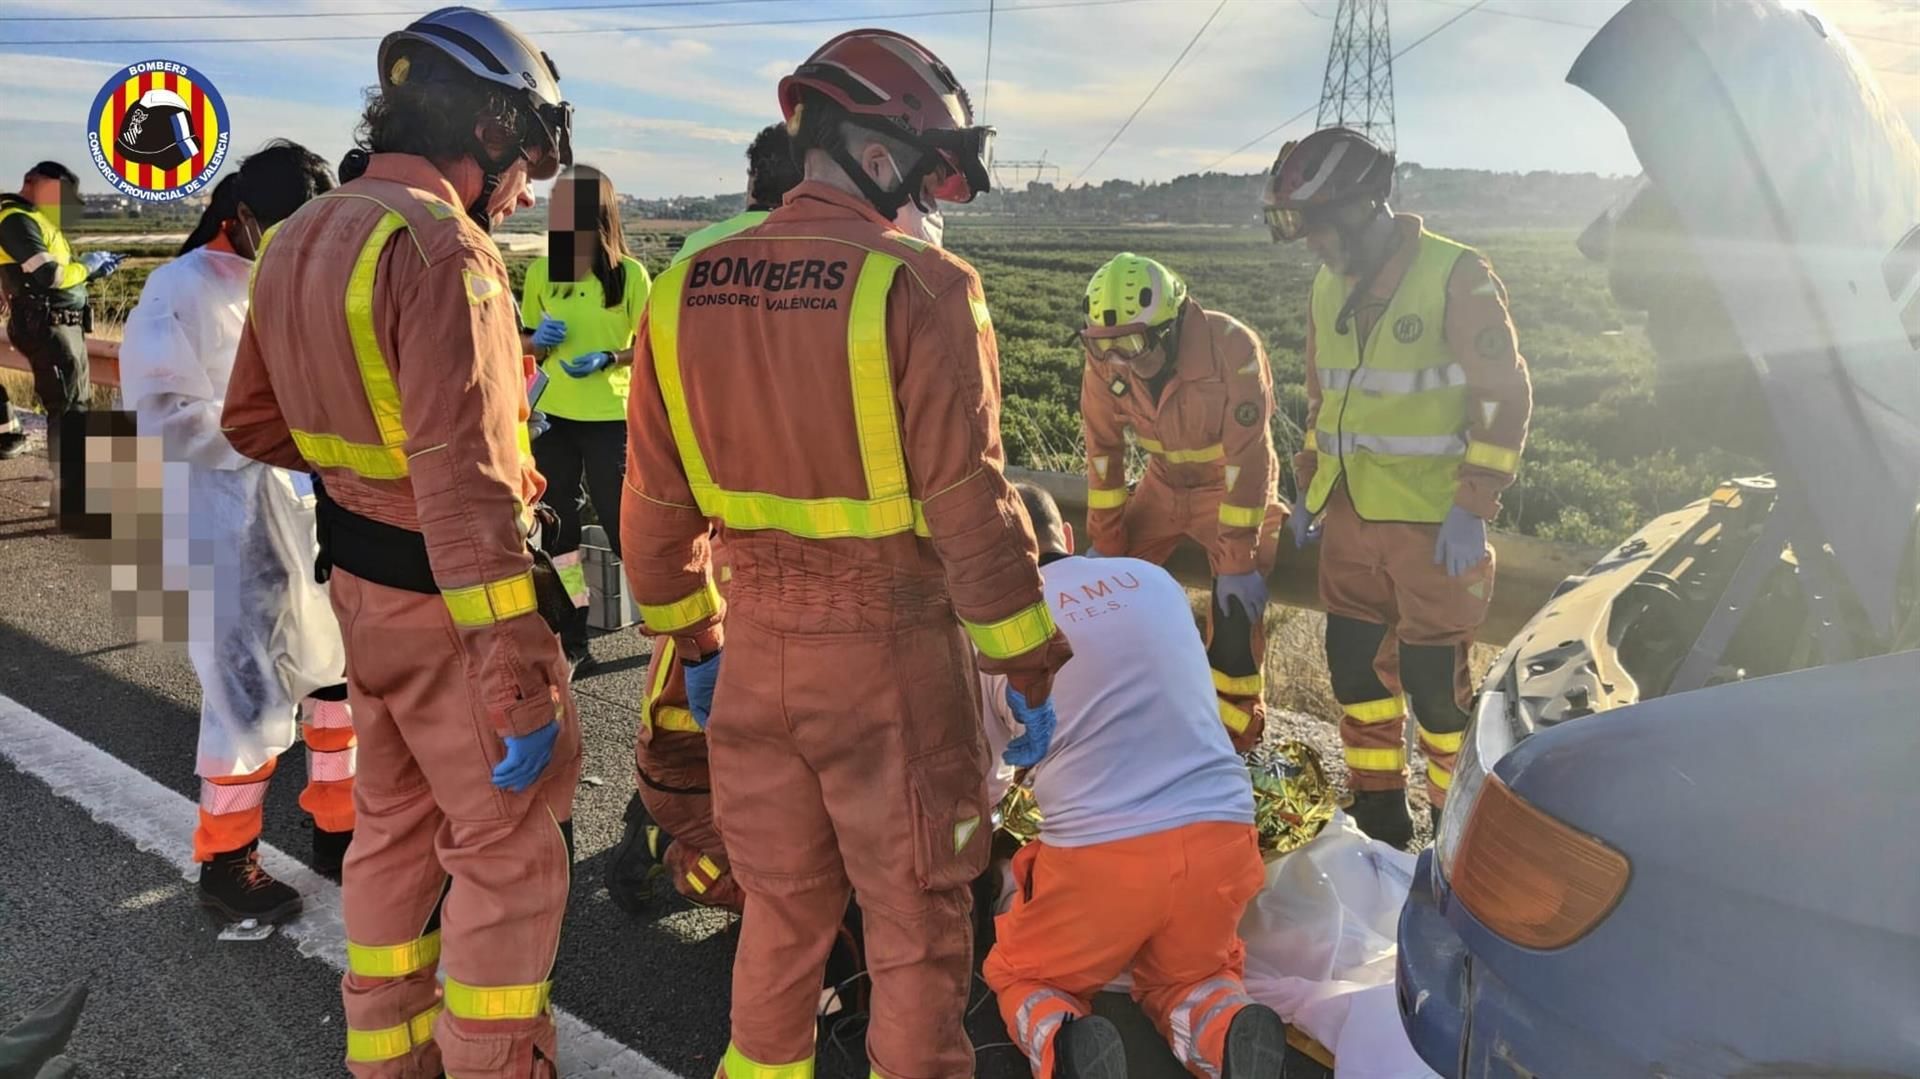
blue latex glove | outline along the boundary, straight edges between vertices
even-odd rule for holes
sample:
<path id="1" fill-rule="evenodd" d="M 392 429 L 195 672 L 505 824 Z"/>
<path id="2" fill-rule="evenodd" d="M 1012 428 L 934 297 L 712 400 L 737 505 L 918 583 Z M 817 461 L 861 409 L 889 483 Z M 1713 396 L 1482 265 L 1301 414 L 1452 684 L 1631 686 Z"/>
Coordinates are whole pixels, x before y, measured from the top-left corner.
<path id="1" fill-rule="evenodd" d="M 1006 691 L 1006 699 L 1014 718 L 1024 726 L 1024 732 L 1010 742 L 1003 752 L 1003 760 L 1010 765 L 1020 768 L 1030 767 L 1038 763 L 1049 750 L 1056 723 L 1055 711 L 1051 701 L 1031 707 L 1020 692 L 1009 685 Z"/>
<path id="2" fill-rule="evenodd" d="M 526 736 L 505 736 L 506 756 L 493 770 L 491 780 L 496 787 L 515 793 L 523 792 L 538 779 L 550 762 L 554 745 L 560 730 L 559 720 L 555 721 Z"/>
<path id="3" fill-rule="evenodd" d="M 1297 548 L 1304 548 L 1318 541 L 1324 525 L 1315 522 L 1314 517 L 1307 509 L 1304 496 L 1295 500 L 1290 507 L 1288 524 Z"/>
<path id="4" fill-rule="evenodd" d="M 542 348 L 552 348 L 563 342 L 567 333 L 566 323 L 543 314 L 541 321 L 532 336 L 532 344 Z"/>
<path id="5" fill-rule="evenodd" d="M 599 351 L 580 356 L 560 363 L 565 373 L 574 378 L 582 378 L 612 365 L 616 356 L 611 351 Z"/>
<path id="6" fill-rule="evenodd" d="M 1227 575 L 1217 578 L 1215 586 L 1215 602 L 1222 615 L 1231 614 L 1230 602 L 1237 601 L 1250 620 L 1261 618 L 1268 596 L 1267 584 L 1264 576 L 1257 572 Z"/>
<path id="7" fill-rule="evenodd" d="M 696 664 L 682 663 L 683 670 L 690 711 L 697 725 L 704 731 L 707 727 L 721 664 L 720 653 L 717 652 Z"/>
<path id="8" fill-rule="evenodd" d="M 90 280 L 102 278 L 110 275 L 117 270 L 123 259 L 122 255 L 106 252 L 88 252 L 80 257 L 79 261 L 88 271 Z"/>
<path id="9" fill-rule="evenodd" d="M 532 411 L 528 420 L 529 434 L 529 440 L 537 439 L 549 430 L 551 425 L 545 413 L 538 411 Z"/>
<path id="10" fill-rule="evenodd" d="M 1439 528 L 1433 560 L 1435 564 L 1444 566 L 1450 578 L 1460 576 L 1487 557 L 1488 551 L 1487 523 L 1481 518 L 1456 504 L 1451 507 Z"/>

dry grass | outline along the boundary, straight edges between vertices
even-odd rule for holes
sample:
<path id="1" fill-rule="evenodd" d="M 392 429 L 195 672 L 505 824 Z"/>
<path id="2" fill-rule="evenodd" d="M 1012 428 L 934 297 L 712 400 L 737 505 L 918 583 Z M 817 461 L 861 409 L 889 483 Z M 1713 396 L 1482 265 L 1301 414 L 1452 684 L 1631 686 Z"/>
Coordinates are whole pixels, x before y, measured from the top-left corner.
<path id="1" fill-rule="evenodd" d="M 20 409 L 35 409 L 44 411 L 34 390 L 32 378 L 28 372 L 6 368 L 0 370 L 0 386 L 4 386 L 14 407 Z M 120 395 L 117 387 L 97 385 L 92 386 L 90 407 L 95 410 L 106 410 L 120 407 Z"/>

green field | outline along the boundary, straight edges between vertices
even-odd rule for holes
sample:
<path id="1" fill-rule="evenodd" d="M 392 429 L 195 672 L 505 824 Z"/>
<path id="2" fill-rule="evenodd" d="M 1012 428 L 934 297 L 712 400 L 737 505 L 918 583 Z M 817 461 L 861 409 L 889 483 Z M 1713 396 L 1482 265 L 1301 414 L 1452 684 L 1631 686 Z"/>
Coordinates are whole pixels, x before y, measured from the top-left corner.
<path id="1" fill-rule="evenodd" d="M 1755 468 L 1753 462 L 1714 448 L 1715 437 L 1683 403 L 1656 401 L 1652 354 L 1636 316 L 1618 309 L 1607 290 L 1604 271 L 1576 253 L 1571 231 L 1506 230 L 1456 236 L 1483 249 L 1508 287 L 1522 351 L 1531 367 L 1536 401 L 1532 434 L 1520 476 L 1507 497 L 1501 526 L 1545 538 L 1581 544 L 1611 543 L 1650 517 L 1700 497 L 1722 478 Z M 1185 277 L 1200 303 L 1235 315 L 1260 332 L 1269 350 L 1279 403 L 1273 427 L 1284 460 L 1298 444 L 1305 405 L 1302 364 L 1306 298 L 1312 271 L 1303 248 L 1276 248 L 1260 230 L 1219 227 L 970 226 L 961 221 L 949 229 L 948 244 L 981 271 L 999 338 L 1006 398 L 1003 434 L 1012 463 L 1077 472 L 1081 459 L 1077 411 L 1080 351 L 1073 341 L 1084 283 L 1100 262 L 1123 249 L 1157 257 Z M 129 311 L 142 280 L 164 251 L 149 247 L 96 296 L 96 319 L 109 324 Z M 629 238 L 637 254 L 657 273 L 679 242 L 675 234 L 635 231 Z M 516 291 L 525 259 L 512 264 Z"/>

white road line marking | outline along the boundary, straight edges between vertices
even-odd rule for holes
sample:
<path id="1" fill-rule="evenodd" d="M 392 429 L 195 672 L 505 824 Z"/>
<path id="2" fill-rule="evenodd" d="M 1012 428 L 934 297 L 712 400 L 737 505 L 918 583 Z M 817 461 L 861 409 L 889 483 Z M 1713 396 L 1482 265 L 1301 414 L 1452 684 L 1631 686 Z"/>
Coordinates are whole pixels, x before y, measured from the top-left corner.
<path id="1" fill-rule="evenodd" d="M 192 858 L 191 837 L 196 820 L 194 803 L 102 750 L 6 696 L 0 694 L 0 755 L 25 772 L 47 783 L 55 793 L 85 809 L 95 819 L 126 835 L 139 849 L 167 860 L 189 880 L 197 879 L 197 867 Z M 258 851 L 268 872 L 299 890 L 305 900 L 302 917 L 279 928 L 304 956 L 321 959 L 336 969 L 345 969 L 345 955 L 339 887 L 292 857 L 262 841 Z M 557 1006 L 554 1010 L 563 1075 L 569 1079 L 680 1079 L 651 1060 Z"/>

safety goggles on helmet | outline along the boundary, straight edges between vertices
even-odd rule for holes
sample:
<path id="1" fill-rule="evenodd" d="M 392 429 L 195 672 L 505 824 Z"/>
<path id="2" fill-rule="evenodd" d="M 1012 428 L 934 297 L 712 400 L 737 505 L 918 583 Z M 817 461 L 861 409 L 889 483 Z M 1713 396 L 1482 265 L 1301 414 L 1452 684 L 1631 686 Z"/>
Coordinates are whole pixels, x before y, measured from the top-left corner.
<path id="1" fill-rule="evenodd" d="M 1088 328 L 1080 331 L 1081 340 L 1088 353 L 1096 359 L 1108 362 L 1130 362 L 1151 351 L 1159 342 L 1159 334 L 1145 329 L 1131 329 L 1119 333 L 1103 328 Z"/>
<path id="2" fill-rule="evenodd" d="M 1268 207 L 1264 210 L 1265 220 L 1275 241 L 1285 243 L 1293 242 L 1304 236 L 1308 228 L 1307 215 L 1301 210 L 1288 208 Z"/>
<path id="3" fill-rule="evenodd" d="M 532 109 L 537 134 L 522 147 L 521 155 L 528 161 L 528 178 L 537 181 L 551 179 L 562 169 L 571 166 L 573 162 L 571 143 L 571 104 L 563 101 L 555 105 L 539 104 Z"/>
<path id="4" fill-rule="evenodd" d="M 913 139 L 940 158 L 944 165 L 937 173 L 930 193 L 944 202 L 967 203 L 978 195 L 991 190 L 990 171 L 992 142 L 996 133 L 993 128 L 981 126 L 958 129 L 933 129 L 920 134 Z"/>

